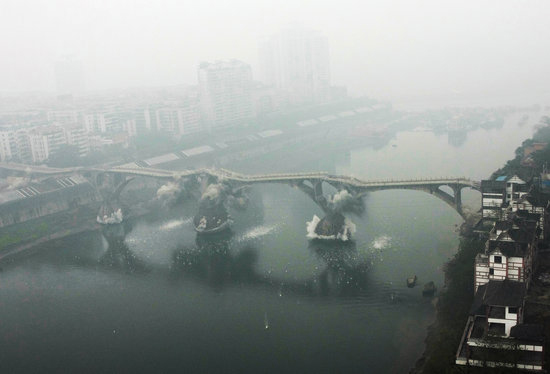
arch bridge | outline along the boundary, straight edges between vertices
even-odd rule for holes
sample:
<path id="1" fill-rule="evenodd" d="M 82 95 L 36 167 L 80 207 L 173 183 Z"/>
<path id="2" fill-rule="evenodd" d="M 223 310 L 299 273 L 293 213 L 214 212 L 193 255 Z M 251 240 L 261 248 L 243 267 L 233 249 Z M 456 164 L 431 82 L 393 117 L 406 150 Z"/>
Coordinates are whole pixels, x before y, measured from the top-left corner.
<path id="1" fill-rule="evenodd" d="M 200 178 L 208 183 L 222 183 L 227 184 L 234 188 L 238 188 L 247 185 L 263 183 L 282 183 L 297 187 L 308 195 L 325 211 L 329 210 L 329 205 L 323 191 L 323 183 L 327 184 L 339 191 L 345 190 L 355 197 L 360 197 L 368 192 L 395 189 L 417 190 L 431 194 L 442 200 L 453 208 L 465 219 L 465 214 L 462 208 L 461 192 L 463 188 L 469 188 L 480 191 L 480 182 L 463 177 L 456 177 L 397 180 L 380 180 L 374 181 L 364 180 L 351 176 L 331 174 L 324 172 L 285 173 L 248 175 L 224 169 L 217 169 L 207 168 L 178 171 L 160 169 L 123 166 L 105 167 L 50 168 L 42 166 L 36 166 L 8 163 L 0 163 L 0 168 L 6 173 L 22 174 L 34 177 L 52 177 L 78 173 L 88 177 L 96 187 L 100 175 L 111 175 L 118 176 L 118 182 L 113 195 L 117 196 L 132 177 L 146 177 L 170 180 L 179 180 L 189 178 Z M 440 189 L 445 186 L 449 187 L 453 194 Z"/>

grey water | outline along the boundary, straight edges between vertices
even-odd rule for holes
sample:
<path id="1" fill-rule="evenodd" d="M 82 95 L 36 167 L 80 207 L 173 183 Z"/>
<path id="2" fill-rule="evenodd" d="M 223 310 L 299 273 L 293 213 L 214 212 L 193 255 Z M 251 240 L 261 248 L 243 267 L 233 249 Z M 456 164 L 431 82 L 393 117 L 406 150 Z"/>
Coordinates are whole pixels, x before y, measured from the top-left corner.
<path id="1" fill-rule="evenodd" d="M 365 198 L 366 213 L 361 217 L 350 216 L 357 228 L 352 242 L 343 243 L 307 241 L 306 224 L 315 215 L 322 216 L 321 209 L 300 191 L 284 185 L 254 185 L 248 210 L 232 212 L 235 223 L 230 233 L 209 237 L 196 236 L 191 222 L 197 204 L 189 200 L 160 216 L 139 218 L 127 226 L 125 239 L 107 241 L 100 232 L 91 232 L 47 243 L 3 265 L 0 275 L 0 372 L 80 373 L 87 372 L 138 373 L 234 373 L 279 372 L 406 373 L 422 353 L 428 325 L 435 319 L 432 299 L 421 297 L 422 284 L 432 281 L 442 288 L 444 263 L 456 253 L 461 216 L 440 200 L 422 192 L 398 190 L 371 193 Z M 297 157 L 292 162 L 276 163 L 277 156 L 266 156 L 234 166 L 241 171 L 257 169 L 264 164 L 266 171 L 322 170 L 369 179 L 395 179 L 448 176 L 484 178 L 514 155 L 514 149 L 533 132 L 533 122 L 518 127 L 518 117 L 512 115 L 502 128 L 470 131 L 460 145 L 451 142 L 447 135 L 421 131 L 398 132 L 386 145 L 359 147 L 350 151 L 335 150 Z M 465 190 L 465 201 L 473 210 L 479 202 L 479 193 Z M 418 287 L 406 288 L 406 277 L 418 275 Z"/>

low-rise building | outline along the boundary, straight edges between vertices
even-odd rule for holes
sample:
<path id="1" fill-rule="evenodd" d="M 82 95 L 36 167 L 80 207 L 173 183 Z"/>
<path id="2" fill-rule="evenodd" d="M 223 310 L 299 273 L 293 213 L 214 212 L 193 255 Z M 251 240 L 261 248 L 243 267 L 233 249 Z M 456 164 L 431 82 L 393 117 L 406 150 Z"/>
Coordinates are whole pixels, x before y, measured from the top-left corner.
<path id="1" fill-rule="evenodd" d="M 480 286 L 477 290 L 467 323 L 456 356 L 456 364 L 461 365 L 485 367 L 506 367 L 538 371 L 542 371 L 544 358 L 543 353 L 543 338 L 541 334 L 542 326 L 530 325 L 523 324 L 523 312 L 526 289 L 526 283 L 509 280 L 498 281 L 492 280 L 488 283 Z"/>
<path id="2" fill-rule="evenodd" d="M 524 217 L 515 216 L 506 221 L 497 221 L 491 231 L 485 247 L 485 252 L 477 255 L 475 261 L 475 269 L 474 278 L 475 290 L 492 280 L 513 280 L 521 282 L 528 282 L 532 273 L 532 269 L 533 259 L 536 253 L 537 249 L 539 229 L 538 224 L 538 218 L 530 216 Z"/>
<path id="3" fill-rule="evenodd" d="M 534 271 L 540 241 L 548 239 L 548 207 L 550 194 L 545 191 L 541 180 L 535 179 L 533 183 L 527 183 L 516 176 L 495 178 L 496 180 L 482 181 L 482 221 L 493 224 L 492 229 L 486 234 L 487 240 L 484 252 L 477 255 L 475 261 L 474 283 L 475 297 L 456 357 L 456 364 L 469 366 L 514 368 L 535 371 L 542 371 L 544 358 L 543 353 L 544 338 L 541 326 L 523 323 L 523 314 L 526 294 Z"/>
<path id="4" fill-rule="evenodd" d="M 487 219 L 492 219 L 496 220 L 503 219 L 503 208 L 507 208 L 511 201 L 515 200 L 528 193 L 528 184 L 515 175 L 510 177 L 506 176 L 501 176 L 493 180 L 484 180 L 481 182 L 482 202 L 482 218 Z"/>

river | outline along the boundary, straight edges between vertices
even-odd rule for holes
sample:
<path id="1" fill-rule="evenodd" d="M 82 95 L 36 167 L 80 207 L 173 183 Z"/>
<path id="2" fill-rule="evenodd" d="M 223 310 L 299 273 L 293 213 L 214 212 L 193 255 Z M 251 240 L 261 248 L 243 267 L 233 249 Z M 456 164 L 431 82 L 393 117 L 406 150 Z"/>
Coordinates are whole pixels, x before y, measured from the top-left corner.
<path id="1" fill-rule="evenodd" d="M 441 200 L 422 192 L 396 190 L 370 193 L 365 199 L 366 213 L 361 217 L 350 216 L 358 229 L 351 244 L 316 243 L 306 239 L 306 223 L 315 214 L 322 217 L 322 211 L 299 190 L 283 185 L 253 186 L 251 204 L 245 212 L 233 212 L 235 223 L 230 234 L 207 238 L 196 237 L 191 220 L 197 205 L 190 200 L 158 217 L 141 218 L 132 223 L 124 240 L 107 242 L 98 231 L 50 242 L 3 264 L 0 274 L 0 368 L 2 372 L 111 372 L 115 373 L 186 372 L 192 373 L 273 372 L 406 373 L 423 351 L 427 328 L 434 318 L 432 299 L 421 296 L 422 284 L 431 281 L 443 286 L 443 265 L 456 252 L 461 217 Z M 323 170 L 368 179 L 396 179 L 446 176 L 464 176 L 480 180 L 514 156 L 514 149 L 533 132 L 533 124 L 541 115 L 532 115 L 529 123 L 518 127 L 519 114 L 509 117 L 502 128 L 473 130 L 457 143 L 446 135 L 423 131 L 401 131 L 386 144 L 358 148 L 348 152 L 333 150 L 313 155 L 296 153 L 292 159 L 271 155 L 234 166 L 240 171 L 251 171 L 261 163 L 269 171 Z M 479 204 L 479 193 L 465 190 L 463 199 L 471 208 Z M 418 287 L 406 288 L 406 277 L 417 274 Z"/>

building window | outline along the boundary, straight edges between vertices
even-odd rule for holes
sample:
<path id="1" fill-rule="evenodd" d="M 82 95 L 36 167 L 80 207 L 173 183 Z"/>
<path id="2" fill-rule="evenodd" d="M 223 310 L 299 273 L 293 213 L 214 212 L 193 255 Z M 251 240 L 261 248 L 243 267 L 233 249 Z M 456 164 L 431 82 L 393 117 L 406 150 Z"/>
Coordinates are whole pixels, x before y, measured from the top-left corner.
<path id="1" fill-rule="evenodd" d="M 502 263 L 502 257 L 500 256 L 494 256 L 494 262 L 496 263 L 500 263 L 498 264 Z"/>
<path id="2" fill-rule="evenodd" d="M 517 314 L 518 310 L 518 308 L 516 307 L 508 307 L 508 313 L 511 314 Z"/>
<path id="3" fill-rule="evenodd" d="M 494 270 L 495 269 L 491 268 L 489 270 L 489 275 L 494 275 Z"/>

